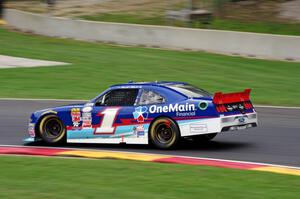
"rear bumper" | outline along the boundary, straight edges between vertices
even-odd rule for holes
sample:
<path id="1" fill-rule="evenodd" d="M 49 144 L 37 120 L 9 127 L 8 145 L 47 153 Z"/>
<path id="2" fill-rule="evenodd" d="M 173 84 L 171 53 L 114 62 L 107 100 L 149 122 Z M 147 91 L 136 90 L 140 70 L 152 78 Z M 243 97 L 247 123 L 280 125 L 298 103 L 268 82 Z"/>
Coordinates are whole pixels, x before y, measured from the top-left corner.
<path id="1" fill-rule="evenodd" d="M 240 130 L 258 126 L 257 113 L 255 112 L 253 113 L 243 114 L 227 116 L 221 116 L 220 120 L 221 124 L 221 132 L 225 131 L 236 130 Z"/>
<path id="2" fill-rule="evenodd" d="M 182 121 L 178 122 L 181 134 L 182 137 L 189 136 L 199 135 L 203 134 L 218 133 L 226 131 L 237 130 L 241 130 L 249 128 L 255 127 L 258 125 L 257 118 L 257 113 L 255 112 L 250 112 L 252 113 L 229 115 L 225 116 L 223 115 L 219 115 L 221 116 L 216 118 L 198 119 L 194 120 Z"/>

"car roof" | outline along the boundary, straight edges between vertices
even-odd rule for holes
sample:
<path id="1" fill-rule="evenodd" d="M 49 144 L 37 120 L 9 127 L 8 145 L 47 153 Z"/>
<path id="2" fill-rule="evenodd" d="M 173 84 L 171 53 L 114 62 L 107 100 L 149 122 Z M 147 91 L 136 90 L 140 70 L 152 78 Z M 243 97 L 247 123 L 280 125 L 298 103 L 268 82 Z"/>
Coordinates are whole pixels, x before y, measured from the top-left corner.
<path id="1" fill-rule="evenodd" d="M 184 85 L 188 84 L 186 82 L 170 81 L 162 81 L 146 82 L 136 82 L 130 81 L 127 83 L 121 84 L 117 84 L 110 86 L 111 88 L 114 87 L 121 87 L 119 86 L 124 87 L 122 86 L 126 87 L 129 86 L 127 87 L 136 86 L 157 86 L 162 87 L 160 86 L 176 85 L 180 84 Z"/>

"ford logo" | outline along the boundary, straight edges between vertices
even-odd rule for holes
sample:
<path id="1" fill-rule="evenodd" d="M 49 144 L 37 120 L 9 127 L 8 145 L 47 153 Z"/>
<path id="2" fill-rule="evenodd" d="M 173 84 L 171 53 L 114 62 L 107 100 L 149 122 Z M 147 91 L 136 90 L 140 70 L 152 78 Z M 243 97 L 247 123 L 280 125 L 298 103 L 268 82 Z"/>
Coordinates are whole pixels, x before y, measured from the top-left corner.
<path id="1" fill-rule="evenodd" d="M 238 119 L 240 123 L 244 123 L 245 122 L 245 118 L 243 117 L 239 117 L 239 119 Z"/>

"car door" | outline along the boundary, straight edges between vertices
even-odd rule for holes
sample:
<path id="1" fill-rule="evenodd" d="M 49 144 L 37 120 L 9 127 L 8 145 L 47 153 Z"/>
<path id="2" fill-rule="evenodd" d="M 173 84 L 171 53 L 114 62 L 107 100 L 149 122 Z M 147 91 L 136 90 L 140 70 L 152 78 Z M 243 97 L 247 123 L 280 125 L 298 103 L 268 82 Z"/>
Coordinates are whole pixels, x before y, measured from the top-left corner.
<path id="1" fill-rule="evenodd" d="M 132 129 L 126 128 L 126 124 L 130 124 L 130 122 L 133 118 L 134 107 L 136 102 L 139 91 L 139 89 L 135 88 L 129 88 L 127 89 L 114 89 L 109 91 L 100 97 L 96 102 L 93 108 L 92 112 L 94 132 L 93 137 L 110 138 L 119 138 L 132 132 Z"/>

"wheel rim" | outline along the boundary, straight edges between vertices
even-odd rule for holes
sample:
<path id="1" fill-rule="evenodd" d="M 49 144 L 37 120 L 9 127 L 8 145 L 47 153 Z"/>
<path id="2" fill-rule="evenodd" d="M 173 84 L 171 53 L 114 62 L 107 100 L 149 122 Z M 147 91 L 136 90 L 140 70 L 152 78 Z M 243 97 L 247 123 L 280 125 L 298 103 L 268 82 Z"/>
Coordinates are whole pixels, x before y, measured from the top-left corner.
<path id="1" fill-rule="evenodd" d="M 157 136 L 155 136 L 158 142 L 159 140 L 159 142 L 164 144 L 169 143 L 173 140 L 174 136 L 174 134 L 172 128 L 171 129 L 170 125 L 166 125 L 165 123 L 161 123 L 157 125 L 155 129 L 156 134 L 155 135 Z"/>
<path id="2" fill-rule="evenodd" d="M 63 128 L 62 124 L 58 119 L 54 118 L 51 118 L 49 119 L 45 122 L 44 129 L 45 134 L 46 132 L 47 137 L 51 138 L 55 138 L 59 137 L 62 133 L 63 132 Z"/>

